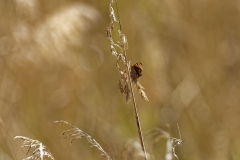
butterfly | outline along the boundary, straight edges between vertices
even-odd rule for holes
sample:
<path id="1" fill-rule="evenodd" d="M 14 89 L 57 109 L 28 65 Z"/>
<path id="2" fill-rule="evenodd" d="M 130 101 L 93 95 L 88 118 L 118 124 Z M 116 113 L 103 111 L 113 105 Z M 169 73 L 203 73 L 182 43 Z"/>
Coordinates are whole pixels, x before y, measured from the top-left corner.
<path id="1" fill-rule="evenodd" d="M 141 75 L 142 77 L 142 73 L 143 67 L 141 62 L 139 62 L 137 63 L 132 66 L 131 67 L 131 76 L 133 81 L 136 81 Z"/>

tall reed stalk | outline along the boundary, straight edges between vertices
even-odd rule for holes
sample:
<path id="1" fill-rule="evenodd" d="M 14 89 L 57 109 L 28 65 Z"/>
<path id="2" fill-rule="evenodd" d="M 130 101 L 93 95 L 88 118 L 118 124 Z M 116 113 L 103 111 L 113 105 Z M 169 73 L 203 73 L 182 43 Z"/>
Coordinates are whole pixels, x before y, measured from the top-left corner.
<path id="1" fill-rule="evenodd" d="M 127 102 L 129 102 L 130 98 L 132 98 L 133 104 L 136 123 L 138 131 L 138 133 L 141 145 L 145 160 L 147 160 L 146 150 L 145 149 L 139 117 L 135 98 L 133 88 L 133 83 L 143 99 L 148 101 L 146 94 L 143 90 L 144 89 L 140 83 L 138 82 L 136 77 L 138 77 L 136 72 L 133 72 L 133 68 L 127 58 L 127 51 L 128 47 L 127 38 L 122 32 L 122 27 L 119 16 L 117 0 L 109 0 L 109 10 L 110 22 L 107 28 L 106 33 L 109 40 L 110 44 L 111 53 L 117 58 L 117 68 L 121 76 L 121 78 L 118 85 L 120 92 L 125 95 L 126 101 Z M 119 25 L 119 28 L 118 33 L 120 41 L 119 40 L 116 44 L 113 39 L 112 33 L 114 30 L 115 24 Z M 122 70 L 120 68 L 119 63 L 122 62 L 126 68 Z M 114 8 L 114 4 L 116 4 L 117 18 L 116 17 Z"/>

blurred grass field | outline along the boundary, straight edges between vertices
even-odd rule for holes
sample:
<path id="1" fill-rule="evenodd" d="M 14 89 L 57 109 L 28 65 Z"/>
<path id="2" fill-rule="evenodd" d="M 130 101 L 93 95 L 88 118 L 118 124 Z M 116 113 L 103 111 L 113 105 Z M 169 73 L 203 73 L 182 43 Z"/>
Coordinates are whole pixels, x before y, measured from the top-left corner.
<path id="1" fill-rule="evenodd" d="M 109 22 L 108 0 L 88 0 L 0 0 L 0 160 L 15 160 L 9 137 L 10 137 L 18 159 L 23 159 L 26 153 L 26 149 L 21 148 L 21 141 L 12 139 L 16 136 L 20 135 L 41 141 L 49 148 L 56 160 L 93 159 L 101 159 L 99 151 L 93 147 L 84 139 L 77 140 L 70 146 L 68 140 L 62 141 L 57 138 L 64 129 L 52 122 L 56 120 L 66 120 L 91 135 L 113 159 L 121 159 L 126 156 L 128 142 L 139 142 L 132 104 L 126 104 L 124 98 L 120 93 L 117 85 L 120 78 L 116 66 L 116 59 L 111 54 L 109 44 L 105 34 L 106 27 Z M 169 132 L 172 137 L 179 138 L 177 122 L 180 128 L 186 160 L 240 160 L 240 93 L 240 1 L 226 0 L 205 0 L 199 1 L 177 0 L 156 0 L 122 1 L 118 0 L 118 5 L 123 31 L 128 39 L 129 50 L 127 54 L 132 63 L 143 62 L 143 75 L 139 80 L 144 87 L 150 101 L 143 101 L 139 94 L 135 93 L 143 134 L 154 128 L 160 128 Z M 147 151 L 152 159 L 165 159 L 166 139 L 161 139 L 153 148 L 154 138 L 146 135 L 144 139 Z M 176 152 L 180 160 L 184 158 L 180 147 L 176 147 Z M 140 159 L 136 156 L 128 159 Z"/>

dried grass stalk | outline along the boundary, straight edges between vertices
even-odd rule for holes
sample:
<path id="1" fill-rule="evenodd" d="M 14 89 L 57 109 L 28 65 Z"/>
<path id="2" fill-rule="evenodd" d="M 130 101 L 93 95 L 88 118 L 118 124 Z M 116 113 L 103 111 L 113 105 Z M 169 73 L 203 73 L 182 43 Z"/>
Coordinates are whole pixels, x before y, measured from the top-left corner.
<path id="1" fill-rule="evenodd" d="M 60 138 L 65 139 L 70 138 L 70 145 L 72 144 L 74 140 L 79 139 L 83 137 L 87 139 L 89 143 L 91 143 L 93 147 L 95 147 L 100 151 L 102 156 L 107 160 L 113 160 L 110 157 L 103 149 L 96 140 L 92 138 L 92 137 L 75 126 L 65 121 L 61 120 L 62 121 L 54 121 L 54 122 L 59 124 L 60 125 L 64 124 L 73 127 L 67 130 L 63 131 L 59 137 L 60 140 Z"/>
<path id="2" fill-rule="evenodd" d="M 117 68 L 121 76 L 121 78 L 119 81 L 118 86 L 121 93 L 125 95 L 126 102 L 129 102 L 131 96 L 133 101 L 134 106 L 134 110 L 136 122 L 137 127 L 140 140 L 142 149 L 143 151 L 145 160 L 147 160 L 147 157 L 144 144 L 143 139 L 140 123 L 134 95 L 132 84 L 133 81 L 131 75 L 131 68 L 130 61 L 127 60 L 127 56 L 126 53 L 128 48 L 128 44 L 127 37 L 122 33 L 122 29 L 118 12 L 118 9 L 117 0 L 109 0 L 109 12 L 110 22 L 108 26 L 107 27 L 106 34 L 110 44 L 111 53 L 117 58 Z M 116 22 L 119 26 L 118 35 L 118 39 L 119 39 L 116 44 L 114 40 L 113 39 L 112 32 L 113 32 Z M 148 100 L 148 99 L 145 92 L 143 91 L 143 87 L 139 84 L 137 84 L 137 89 L 143 99 Z M 117 11 L 118 19 L 115 15 L 115 11 L 113 6 L 115 3 Z M 126 67 L 120 70 L 119 63 L 121 63 Z M 136 82 L 136 79 L 134 79 L 134 82 Z"/>
<path id="3" fill-rule="evenodd" d="M 28 149 L 26 155 L 26 157 L 32 148 L 35 150 L 28 156 L 29 157 L 22 159 L 25 160 L 44 160 L 46 157 L 52 160 L 54 160 L 54 158 L 49 149 L 39 141 L 38 140 L 34 140 L 23 136 L 17 136 L 13 139 L 21 139 L 23 140 L 23 144 L 22 147 L 27 147 Z"/>

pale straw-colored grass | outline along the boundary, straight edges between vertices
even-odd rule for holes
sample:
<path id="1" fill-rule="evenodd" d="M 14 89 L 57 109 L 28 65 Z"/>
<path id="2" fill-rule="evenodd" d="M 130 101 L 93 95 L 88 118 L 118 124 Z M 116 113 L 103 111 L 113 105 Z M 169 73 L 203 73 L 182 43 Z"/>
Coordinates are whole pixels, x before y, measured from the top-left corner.
<path id="1" fill-rule="evenodd" d="M 71 128 L 64 131 L 63 131 L 59 137 L 59 139 L 68 139 L 69 137 L 70 141 L 70 144 L 72 144 L 74 140 L 82 138 L 86 138 L 89 143 L 90 143 L 92 147 L 96 147 L 101 153 L 102 156 L 107 160 L 112 160 L 108 154 L 104 150 L 97 141 L 90 136 L 90 135 L 73 125 L 65 121 L 61 121 L 63 120 L 59 121 L 55 121 L 55 123 L 58 123 L 60 125 L 66 125 L 71 127 Z"/>
<path id="2" fill-rule="evenodd" d="M 117 63 L 116 65 L 119 72 L 121 76 L 121 78 L 119 81 L 118 86 L 121 93 L 125 95 L 126 102 L 129 102 L 131 97 L 133 102 L 133 103 L 136 122 L 137 128 L 142 150 L 144 154 L 145 160 L 147 160 L 147 157 L 143 139 L 141 127 L 137 109 L 136 101 L 134 95 L 133 89 L 133 85 L 134 83 L 138 91 L 143 99 L 148 101 L 147 95 L 143 89 L 144 89 L 137 80 L 137 77 L 135 80 L 132 75 L 135 73 L 131 72 L 133 66 L 131 66 L 131 60 L 130 62 L 127 58 L 127 54 L 128 44 L 127 38 L 122 32 L 122 28 L 119 16 L 118 9 L 118 5 L 117 0 L 109 0 L 109 12 L 110 22 L 106 30 L 106 34 L 110 44 L 111 53 L 117 58 Z M 118 36 L 117 38 L 119 39 L 116 43 L 113 38 L 113 34 L 114 30 L 117 25 L 119 27 L 118 32 Z M 126 67 L 122 69 L 121 69 L 119 63 L 121 63 Z M 116 7 L 115 6 L 117 14 L 117 17 L 115 13 L 114 4 Z"/>
<path id="3" fill-rule="evenodd" d="M 23 140 L 23 144 L 22 147 L 24 147 L 28 148 L 26 153 L 26 157 L 28 154 L 30 155 L 22 160 L 45 160 L 47 158 L 53 160 L 55 160 L 49 149 L 41 142 L 37 140 L 34 140 L 27 137 L 21 136 L 16 136 L 15 139 L 19 139 Z M 32 153 L 31 150 L 31 149 L 33 149 Z"/>

